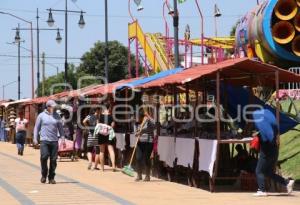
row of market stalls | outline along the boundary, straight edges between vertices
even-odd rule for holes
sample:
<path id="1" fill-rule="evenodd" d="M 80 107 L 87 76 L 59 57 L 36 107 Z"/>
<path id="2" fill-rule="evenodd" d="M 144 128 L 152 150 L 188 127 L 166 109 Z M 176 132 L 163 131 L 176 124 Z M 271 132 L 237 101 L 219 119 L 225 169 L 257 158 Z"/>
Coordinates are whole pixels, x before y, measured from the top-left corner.
<path id="1" fill-rule="evenodd" d="M 298 125 L 297 121 L 281 113 L 278 101 L 275 108 L 257 97 L 253 92 L 254 88 L 260 87 L 275 91 L 278 100 L 280 86 L 285 83 L 300 82 L 300 76 L 274 66 L 251 60 L 246 59 L 233 59 L 216 64 L 198 66 L 187 69 L 177 68 L 159 73 L 149 77 L 122 80 L 117 82 L 103 85 L 95 85 L 73 91 L 68 91 L 50 96 L 33 99 L 19 104 L 24 108 L 31 123 L 28 137 L 32 135 L 32 130 L 37 114 L 42 111 L 43 104 L 50 99 L 56 100 L 62 104 L 67 104 L 72 107 L 75 119 L 74 123 L 80 123 L 89 111 L 78 112 L 81 106 L 88 105 L 99 105 L 104 101 L 108 101 L 116 108 L 115 110 L 123 121 L 117 123 L 117 141 L 116 148 L 119 152 L 120 167 L 125 164 L 135 142 L 132 126 L 134 115 L 137 111 L 136 105 L 147 105 L 153 108 L 153 115 L 157 123 L 157 140 L 155 144 L 154 164 L 153 173 L 158 177 L 180 182 L 197 187 L 201 184 L 208 184 L 211 191 L 215 190 L 216 180 L 235 180 L 242 176 L 234 170 L 236 169 L 234 150 L 236 144 L 242 144 L 246 151 L 246 144 L 250 142 L 253 129 L 253 125 L 243 118 L 239 119 L 240 116 L 245 116 L 256 108 L 247 106 L 251 104 L 259 105 L 272 111 L 277 118 L 280 128 L 281 134 Z M 127 109 L 130 105 L 134 106 L 133 110 Z M 250 180 L 255 181 L 250 176 Z"/>

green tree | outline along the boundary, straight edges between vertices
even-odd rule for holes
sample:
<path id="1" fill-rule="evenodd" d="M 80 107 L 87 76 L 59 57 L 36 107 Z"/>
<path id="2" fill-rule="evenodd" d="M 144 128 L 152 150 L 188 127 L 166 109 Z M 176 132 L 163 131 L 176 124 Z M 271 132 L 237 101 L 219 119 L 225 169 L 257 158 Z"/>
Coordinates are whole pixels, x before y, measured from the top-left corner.
<path id="1" fill-rule="evenodd" d="M 109 82 L 114 82 L 126 78 L 128 74 L 128 49 L 117 41 L 111 41 L 108 43 L 109 53 L 109 62 L 108 64 L 109 68 L 108 72 L 109 76 Z M 79 67 L 78 72 L 84 74 L 88 74 L 94 76 L 98 76 L 105 77 L 105 60 L 104 62 L 105 56 L 105 43 L 99 41 L 95 43 L 94 48 L 92 48 L 82 56 L 82 62 Z M 136 61 L 132 54 L 131 57 L 132 62 Z"/>
<path id="2" fill-rule="evenodd" d="M 44 83 L 45 91 L 44 96 L 49 96 L 49 95 L 58 93 L 63 91 L 64 90 L 64 86 L 62 85 L 64 82 L 64 72 L 60 72 L 62 73 L 58 73 L 58 75 L 51 76 L 47 78 L 46 79 Z M 77 87 L 77 74 L 75 66 L 72 64 L 69 65 L 68 76 L 68 80 L 73 89 L 76 89 Z M 38 96 L 43 96 L 42 90 L 43 86 L 43 83 L 41 82 L 40 81 L 39 88 L 36 92 Z"/>
<path id="3" fill-rule="evenodd" d="M 98 41 L 94 45 L 91 49 L 82 56 L 80 65 L 76 68 L 74 65 L 70 65 L 68 76 L 68 80 L 71 85 L 73 89 L 77 89 L 78 84 L 78 80 L 83 77 L 90 76 L 96 76 L 105 77 L 104 67 L 105 65 L 105 57 L 104 53 L 105 49 L 105 43 Z M 114 82 L 128 77 L 128 49 L 118 41 L 111 41 L 108 43 L 109 53 L 109 60 L 108 64 L 109 68 L 108 72 L 109 74 L 109 82 Z M 45 95 L 49 95 L 51 92 L 51 87 L 55 84 L 64 82 L 64 73 L 60 73 L 54 76 L 48 77 L 45 81 Z M 99 80 L 94 80 L 90 79 L 81 81 L 81 88 L 92 84 L 99 83 Z M 134 68 L 135 60 L 135 56 L 131 54 L 131 60 L 132 64 L 131 66 L 132 70 L 131 72 L 134 78 L 135 73 Z M 42 85 L 41 83 L 37 92 L 38 96 L 42 96 Z M 53 91 L 56 93 L 63 91 L 63 87 L 58 87 Z M 142 73 L 142 67 L 140 67 L 140 73 Z"/>
<path id="4" fill-rule="evenodd" d="M 233 25 L 230 31 L 230 36 L 235 36 L 237 26 L 239 23 L 239 21 L 238 21 L 234 24 L 236 25 Z"/>

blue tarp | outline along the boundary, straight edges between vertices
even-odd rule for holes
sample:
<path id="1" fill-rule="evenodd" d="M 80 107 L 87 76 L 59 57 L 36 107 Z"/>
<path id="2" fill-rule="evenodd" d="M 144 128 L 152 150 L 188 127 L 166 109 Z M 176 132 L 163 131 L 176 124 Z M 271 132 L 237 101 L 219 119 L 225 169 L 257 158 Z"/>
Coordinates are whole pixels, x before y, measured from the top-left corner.
<path id="1" fill-rule="evenodd" d="M 265 109 L 261 109 L 253 112 L 253 118 L 256 129 L 259 131 L 262 141 L 267 141 L 272 142 L 274 138 L 277 135 L 278 129 L 275 114 L 270 111 L 271 110 Z"/>
<path id="2" fill-rule="evenodd" d="M 125 88 L 128 87 L 134 88 L 134 87 L 142 85 L 152 81 L 166 77 L 170 75 L 175 74 L 182 71 L 184 69 L 182 68 L 176 68 L 172 69 L 160 72 L 151 76 L 136 80 L 129 83 L 126 83 L 118 87 L 117 90 L 120 90 Z"/>
<path id="3" fill-rule="evenodd" d="M 246 89 L 242 87 L 235 87 L 227 85 L 226 86 L 222 85 L 221 88 L 221 101 L 223 105 L 227 108 L 226 110 L 230 116 L 234 119 L 236 119 L 239 115 L 243 116 L 243 111 L 245 107 L 245 106 L 249 105 L 250 96 L 249 95 L 249 91 Z M 297 121 L 291 118 L 283 113 L 280 113 L 280 134 L 283 134 L 296 126 L 298 123 Z M 263 109 L 268 110 L 268 113 L 272 113 L 275 118 L 276 114 L 276 109 L 266 104 L 261 100 L 258 98 L 254 96 L 252 96 L 253 101 L 252 104 L 254 104 L 259 105 L 263 107 Z M 246 123 L 243 117 L 240 118 L 242 119 L 238 121 L 239 126 L 242 128 L 244 127 Z M 238 110 L 238 105 L 240 105 L 240 109 L 239 108 Z M 225 97 L 225 93 L 226 91 L 226 95 Z M 250 116 L 247 117 L 250 118 Z"/>

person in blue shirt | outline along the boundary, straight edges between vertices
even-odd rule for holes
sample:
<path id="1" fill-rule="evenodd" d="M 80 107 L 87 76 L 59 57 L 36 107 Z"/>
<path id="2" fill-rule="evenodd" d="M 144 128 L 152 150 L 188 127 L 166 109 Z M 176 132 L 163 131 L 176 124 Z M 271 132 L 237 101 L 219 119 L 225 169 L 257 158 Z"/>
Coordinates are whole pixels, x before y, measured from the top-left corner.
<path id="1" fill-rule="evenodd" d="M 60 117 L 54 110 L 57 105 L 55 101 L 49 100 L 46 104 L 46 108 L 43 112 L 38 115 L 35 125 L 34 130 L 34 144 L 37 145 L 38 143 L 38 137 L 40 134 L 40 151 L 41 173 L 42 177 L 41 178 L 41 183 L 46 183 L 46 179 L 48 176 L 49 184 L 56 184 L 55 177 L 55 171 L 57 166 L 58 146 L 58 133 L 64 140 L 64 135 L 62 122 Z M 50 166 L 48 170 L 48 160 L 50 157 Z"/>
<path id="2" fill-rule="evenodd" d="M 253 112 L 253 117 L 254 123 L 256 128 L 259 133 L 260 143 L 260 151 L 259 158 L 257 164 L 256 170 L 256 174 L 258 186 L 258 192 L 253 196 L 267 196 L 265 185 L 265 176 L 269 177 L 276 182 L 286 187 L 289 195 L 293 190 L 294 180 L 285 179 L 279 175 L 274 172 L 274 168 L 276 165 L 278 158 L 278 154 L 279 148 L 277 142 L 277 137 L 279 133 L 278 131 L 278 127 L 274 113 L 267 109 L 260 109 L 262 110 L 257 110 Z"/>

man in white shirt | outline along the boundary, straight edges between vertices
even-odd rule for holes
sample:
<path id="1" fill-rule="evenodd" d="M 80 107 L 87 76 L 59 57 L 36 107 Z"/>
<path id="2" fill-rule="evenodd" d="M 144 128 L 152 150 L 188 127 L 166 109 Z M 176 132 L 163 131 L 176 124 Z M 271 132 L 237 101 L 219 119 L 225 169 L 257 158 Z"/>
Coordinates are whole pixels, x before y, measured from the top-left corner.
<path id="1" fill-rule="evenodd" d="M 23 111 L 20 111 L 19 113 L 19 117 L 15 119 L 16 133 L 16 142 L 18 151 L 18 155 L 23 156 L 25 140 L 26 140 L 26 133 L 28 124 L 28 120 L 24 118 L 24 114 Z"/>

